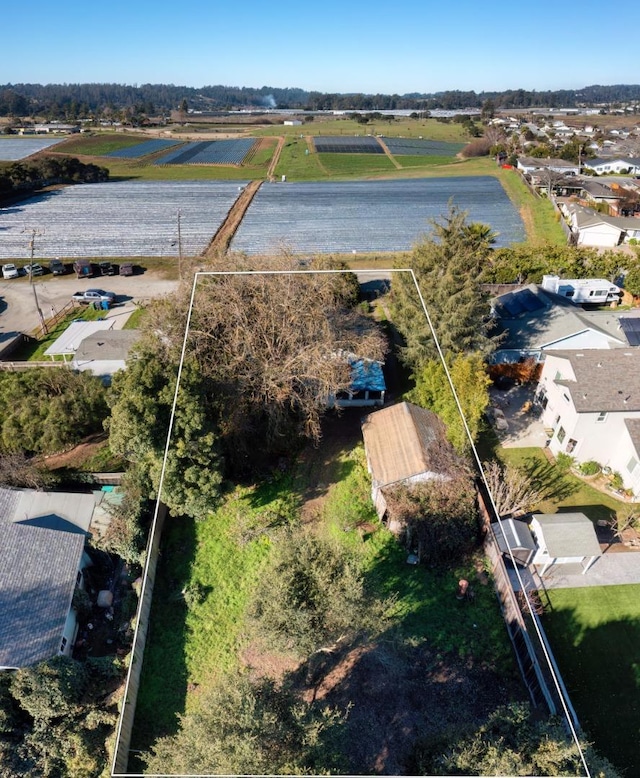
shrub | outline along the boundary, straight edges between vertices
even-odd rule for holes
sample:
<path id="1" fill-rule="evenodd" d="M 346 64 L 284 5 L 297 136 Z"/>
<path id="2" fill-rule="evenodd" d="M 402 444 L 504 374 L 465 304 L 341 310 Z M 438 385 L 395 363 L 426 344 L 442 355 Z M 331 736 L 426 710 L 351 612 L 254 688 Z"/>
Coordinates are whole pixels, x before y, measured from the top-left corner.
<path id="1" fill-rule="evenodd" d="M 556 466 L 561 473 L 567 473 L 571 468 L 574 462 L 574 458 L 566 453 L 561 452 L 556 455 Z"/>
<path id="2" fill-rule="evenodd" d="M 615 471 L 611 476 L 611 487 L 616 490 L 623 488 L 623 478 L 619 472 Z"/>
<path id="3" fill-rule="evenodd" d="M 599 463 L 593 460 L 589 460 L 581 464 L 579 468 L 581 474 L 586 476 L 595 475 L 601 471 L 601 467 Z"/>

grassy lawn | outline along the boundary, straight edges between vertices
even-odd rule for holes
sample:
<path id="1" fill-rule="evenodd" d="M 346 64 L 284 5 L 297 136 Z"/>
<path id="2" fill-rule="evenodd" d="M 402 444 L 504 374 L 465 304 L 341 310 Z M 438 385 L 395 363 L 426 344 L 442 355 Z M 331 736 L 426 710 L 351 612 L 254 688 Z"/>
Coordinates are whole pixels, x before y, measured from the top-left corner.
<path id="1" fill-rule="evenodd" d="M 554 210 L 552 205 L 546 198 L 534 197 L 519 175 L 514 170 L 501 169 L 499 178 L 507 194 L 523 219 L 528 240 L 555 245 L 566 245 L 566 237 L 559 223 L 559 217 Z"/>
<path id="2" fill-rule="evenodd" d="M 584 512 L 594 523 L 600 520 L 608 520 L 614 514 L 625 517 L 631 510 L 640 508 L 640 505 L 623 502 L 606 493 L 596 489 L 580 478 L 570 473 L 561 473 L 556 466 L 550 463 L 540 448 L 502 448 L 497 451 L 499 458 L 514 465 L 528 473 L 533 480 L 545 493 L 545 498 L 535 507 L 539 512 L 548 513 L 575 511 Z"/>
<path id="3" fill-rule="evenodd" d="M 598 750 L 629 776 L 640 774 L 640 753 L 637 748 L 640 731 L 640 584 L 577 589 L 556 589 L 548 592 L 552 608 L 542 619 L 580 722 Z"/>
<path id="4" fill-rule="evenodd" d="M 142 307 L 138 307 L 132 312 L 123 326 L 123 329 L 138 329 L 142 320 L 143 320 L 146 314 L 146 308 Z"/>
<path id="5" fill-rule="evenodd" d="M 153 601 L 151 623 L 136 713 L 133 747 L 144 749 L 158 736 L 176 731 L 178 713 L 197 710 L 199 694 L 217 675 L 241 666 L 240 650 L 246 645 L 245 615 L 271 549 L 270 527 L 296 520 L 300 495 L 311 472 L 301 471 L 293 481 L 284 476 L 250 488 L 237 488 L 226 497 L 218 510 L 207 521 L 173 520 L 166 526 Z M 444 572 L 406 564 L 406 553 L 384 528 L 368 535 L 346 528 L 363 521 L 377 521 L 370 504 L 370 489 L 360 446 L 355 453 L 345 451 L 334 464 L 337 481 L 331 487 L 315 530 L 330 534 L 359 556 L 369 589 L 381 597 L 394 597 L 391 635 L 379 637 L 410 648 L 426 643 L 439 657 L 449 655 L 503 672 L 511 679 L 517 677 L 505 628 L 491 584 L 475 584 L 476 598 L 472 604 L 455 600 L 458 579 L 463 576 L 475 581 L 475 562 Z"/>
<path id="6" fill-rule="evenodd" d="M 93 321 L 104 317 L 104 311 L 94 309 L 88 306 L 81 306 L 72 311 L 57 324 L 43 339 L 22 345 L 17 351 L 12 354 L 12 361 L 46 361 L 52 359 L 43 354 L 67 328 L 72 321 L 80 319 L 87 321 Z M 62 357 L 55 358 L 62 360 Z"/>

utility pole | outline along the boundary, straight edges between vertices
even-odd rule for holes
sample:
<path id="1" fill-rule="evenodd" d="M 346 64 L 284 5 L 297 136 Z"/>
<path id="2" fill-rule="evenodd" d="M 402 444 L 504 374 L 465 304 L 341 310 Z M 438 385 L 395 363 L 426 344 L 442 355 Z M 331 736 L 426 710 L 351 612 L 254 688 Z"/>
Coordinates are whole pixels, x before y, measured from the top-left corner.
<path id="1" fill-rule="evenodd" d="M 30 260 L 29 269 L 29 282 L 33 293 L 35 305 L 40 321 L 42 329 L 45 334 L 47 333 L 47 329 L 43 313 L 40 307 L 37 295 L 36 286 L 33 281 L 33 267 L 35 251 L 35 238 L 44 235 L 44 231 L 39 231 L 34 228 L 29 230 L 26 229 L 22 231 L 32 234 L 29 243 Z"/>
<path id="2" fill-rule="evenodd" d="M 178 248 L 178 259 L 179 279 L 182 280 L 182 258 L 183 260 L 182 251 L 181 224 L 181 211 L 182 210 L 178 209 L 177 216 L 177 226 Z"/>

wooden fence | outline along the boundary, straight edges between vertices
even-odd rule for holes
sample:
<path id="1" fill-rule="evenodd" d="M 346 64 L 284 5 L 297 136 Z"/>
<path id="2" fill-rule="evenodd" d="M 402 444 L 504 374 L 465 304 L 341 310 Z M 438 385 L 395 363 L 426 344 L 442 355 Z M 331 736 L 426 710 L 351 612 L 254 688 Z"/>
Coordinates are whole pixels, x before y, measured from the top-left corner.
<path id="1" fill-rule="evenodd" d="M 566 707 L 570 714 L 575 728 L 579 730 L 579 723 L 538 615 L 534 608 L 525 618 L 523 609 L 514 589 L 491 525 L 494 518 L 482 486 L 479 488 L 479 504 L 485 532 L 484 549 L 485 554 L 490 561 L 496 592 L 522 677 L 535 707 L 543 706 L 552 714 L 558 713 Z M 529 597 L 536 600 L 536 592 L 528 591 Z M 529 628 L 528 623 L 532 625 L 533 629 Z"/>
<path id="2" fill-rule="evenodd" d="M 167 516 L 167 507 L 160 503 L 150 534 L 143 583 L 137 615 L 137 625 L 130 660 L 130 665 L 118 728 L 112 772 L 112 776 L 127 775 L 131 738 L 144 655 L 150 620 L 150 614 L 163 526 Z"/>
<path id="3" fill-rule="evenodd" d="M 44 320 L 44 322 L 31 333 L 35 339 L 40 340 L 52 330 L 60 321 L 67 317 L 69 313 L 80 307 L 80 304 L 74 301 L 70 301 L 63 308 L 56 312 L 50 317 Z"/>

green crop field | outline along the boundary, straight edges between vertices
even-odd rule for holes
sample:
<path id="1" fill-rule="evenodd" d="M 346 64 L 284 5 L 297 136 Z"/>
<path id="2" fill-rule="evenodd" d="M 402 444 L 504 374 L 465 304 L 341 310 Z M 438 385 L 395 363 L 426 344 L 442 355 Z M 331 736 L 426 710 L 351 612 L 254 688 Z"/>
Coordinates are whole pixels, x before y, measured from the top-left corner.
<path id="1" fill-rule="evenodd" d="M 383 154 L 359 154 L 337 153 L 324 153 L 319 155 L 321 166 L 333 177 L 361 177 L 374 173 L 387 172 L 397 169 L 390 158 Z"/>
<path id="2" fill-rule="evenodd" d="M 74 155 L 103 156 L 112 152 L 137 145 L 149 139 L 146 135 L 129 135 L 109 132 L 94 135 L 76 136 L 55 148 L 55 152 Z"/>

